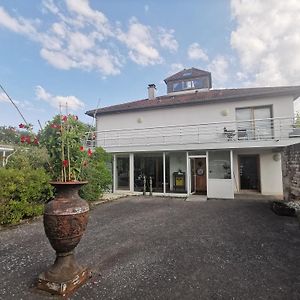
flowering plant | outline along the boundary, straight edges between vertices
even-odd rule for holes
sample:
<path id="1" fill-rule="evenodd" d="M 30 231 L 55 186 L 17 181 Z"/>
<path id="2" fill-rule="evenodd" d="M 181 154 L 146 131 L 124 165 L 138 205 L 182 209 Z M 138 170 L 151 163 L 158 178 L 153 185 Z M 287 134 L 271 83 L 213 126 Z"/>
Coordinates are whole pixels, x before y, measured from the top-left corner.
<path id="1" fill-rule="evenodd" d="M 40 135 L 40 141 L 47 149 L 49 156 L 50 171 L 54 180 L 63 182 L 84 180 L 84 172 L 81 171 L 87 166 L 92 155 L 92 149 L 86 149 L 83 145 L 85 134 L 88 130 L 85 124 L 79 121 L 77 116 L 69 114 L 70 115 L 58 115 L 54 117 L 52 121 L 48 122 L 45 128 Z"/>

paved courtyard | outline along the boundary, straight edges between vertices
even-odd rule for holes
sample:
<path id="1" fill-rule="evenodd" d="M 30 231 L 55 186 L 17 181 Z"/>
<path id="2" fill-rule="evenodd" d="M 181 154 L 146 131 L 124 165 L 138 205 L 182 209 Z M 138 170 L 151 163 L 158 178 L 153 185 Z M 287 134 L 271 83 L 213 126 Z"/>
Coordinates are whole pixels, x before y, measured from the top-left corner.
<path id="1" fill-rule="evenodd" d="M 139 197 L 129 197 L 112 202 L 96 206 L 91 212 L 88 229 L 77 249 L 76 253 L 80 262 L 91 267 L 94 272 L 93 277 L 70 298 L 72 299 L 300 299 L 300 229 L 296 218 L 277 216 L 271 211 L 267 202 L 254 200 L 212 200 L 205 202 L 187 202 L 182 199 Z M 0 231 L 0 299 L 49 299 L 53 297 L 34 288 L 36 277 L 54 261 L 54 252 L 45 237 L 41 218 L 31 223 Z"/>

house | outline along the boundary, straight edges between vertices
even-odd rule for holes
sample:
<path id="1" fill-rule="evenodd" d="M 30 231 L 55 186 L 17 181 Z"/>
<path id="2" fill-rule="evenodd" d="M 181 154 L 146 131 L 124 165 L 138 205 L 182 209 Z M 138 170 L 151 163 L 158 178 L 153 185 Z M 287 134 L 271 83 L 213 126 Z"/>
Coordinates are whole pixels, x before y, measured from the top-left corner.
<path id="1" fill-rule="evenodd" d="M 148 98 L 141 100 L 110 106 L 86 112 L 91 116 L 96 116 L 96 145 L 113 154 L 113 191 L 142 192 L 145 175 L 147 187 L 151 176 L 153 193 L 168 194 L 203 194 L 210 198 L 234 198 L 235 194 L 252 192 L 266 195 L 283 196 L 281 153 L 283 148 L 300 142 L 300 133 L 295 124 L 293 103 L 300 95 L 300 86 L 242 88 L 236 89 L 212 89 L 212 73 L 194 68 L 183 70 L 165 79 L 168 94 L 156 97 L 156 89 L 154 84 L 148 85 Z"/>

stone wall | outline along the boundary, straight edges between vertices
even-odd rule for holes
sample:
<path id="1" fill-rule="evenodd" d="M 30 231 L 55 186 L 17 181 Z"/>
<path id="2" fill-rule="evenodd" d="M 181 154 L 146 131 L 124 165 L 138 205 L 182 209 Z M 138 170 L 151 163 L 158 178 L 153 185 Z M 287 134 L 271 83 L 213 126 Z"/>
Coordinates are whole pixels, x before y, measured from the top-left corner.
<path id="1" fill-rule="evenodd" d="M 284 200 L 290 201 L 293 200 L 300 200 L 300 143 L 292 145 L 285 148 L 282 153 L 282 166 L 283 184 Z"/>

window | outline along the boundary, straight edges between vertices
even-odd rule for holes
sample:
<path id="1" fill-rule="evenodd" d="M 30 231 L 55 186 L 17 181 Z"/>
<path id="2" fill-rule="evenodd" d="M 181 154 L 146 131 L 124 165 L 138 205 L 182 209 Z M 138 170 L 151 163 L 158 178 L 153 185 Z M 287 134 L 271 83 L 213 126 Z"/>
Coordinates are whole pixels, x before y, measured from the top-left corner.
<path id="1" fill-rule="evenodd" d="M 182 90 L 182 82 L 175 82 L 177 83 L 173 83 L 173 90 L 174 92 Z"/>
<path id="2" fill-rule="evenodd" d="M 231 179 L 231 167 L 230 152 L 228 151 L 213 151 L 209 152 L 209 178 L 214 179 Z"/>
<path id="3" fill-rule="evenodd" d="M 238 139 L 269 139 L 273 138 L 273 121 L 271 120 L 272 116 L 272 106 L 261 106 L 263 107 L 258 107 L 240 108 L 236 109 L 236 119 L 238 123 L 237 125 L 238 135 Z"/>
<path id="4" fill-rule="evenodd" d="M 117 157 L 117 187 L 115 188 L 122 190 L 129 190 L 129 158 L 128 156 L 126 157 Z"/>

